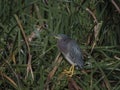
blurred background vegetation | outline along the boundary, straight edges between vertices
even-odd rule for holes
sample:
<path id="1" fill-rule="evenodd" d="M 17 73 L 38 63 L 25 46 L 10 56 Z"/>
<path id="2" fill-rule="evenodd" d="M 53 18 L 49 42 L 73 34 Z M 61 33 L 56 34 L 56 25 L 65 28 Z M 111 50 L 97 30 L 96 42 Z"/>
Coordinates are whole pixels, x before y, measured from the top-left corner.
<path id="1" fill-rule="evenodd" d="M 17 90 L 15 89 L 22 90 L 120 90 L 120 0 L 60 0 L 0 0 L 0 90 Z M 65 68 L 69 68 L 71 66 L 63 59 L 59 64 L 53 64 L 58 58 L 55 57 L 59 56 L 59 52 L 56 46 L 56 40 L 51 34 L 58 34 L 63 33 L 75 39 L 82 49 L 85 63 L 84 70 L 85 68 L 85 73 L 79 70 L 75 70 L 75 73 L 71 79 L 69 79 L 65 76 L 59 78 L 61 73 Z"/>

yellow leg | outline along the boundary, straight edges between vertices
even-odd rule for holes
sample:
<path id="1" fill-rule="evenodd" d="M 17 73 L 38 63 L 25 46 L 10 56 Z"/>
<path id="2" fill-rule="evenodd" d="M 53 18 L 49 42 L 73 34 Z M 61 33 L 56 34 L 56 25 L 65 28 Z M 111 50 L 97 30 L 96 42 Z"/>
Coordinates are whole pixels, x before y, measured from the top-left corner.
<path id="1" fill-rule="evenodd" d="M 63 70 L 65 71 L 61 72 L 69 77 L 72 77 L 74 73 L 74 65 L 72 65 L 69 70 Z"/>

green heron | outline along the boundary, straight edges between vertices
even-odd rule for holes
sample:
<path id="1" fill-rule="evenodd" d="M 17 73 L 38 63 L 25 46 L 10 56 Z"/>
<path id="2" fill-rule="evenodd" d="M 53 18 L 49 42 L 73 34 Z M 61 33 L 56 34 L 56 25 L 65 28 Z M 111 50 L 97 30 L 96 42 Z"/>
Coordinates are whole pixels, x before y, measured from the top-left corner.
<path id="1" fill-rule="evenodd" d="M 58 39 L 57 44 L 57 46 L 60 51 L 68 62 L 72 65 L 69 70 L 70 71 L 64 70 L 65 74 L 67 74 L 71 77 L 72 76 L 74 71 L 74 67 L 81 68 L 82 69 L 84 64 L 83 60 L 83 56 L 82 55 L 81 50 L 75 40 L 72 39 L 66 35 L 62 34 L 58 34 L 60 35 L 55 35 L 55 39 L 56 37 Z"/>

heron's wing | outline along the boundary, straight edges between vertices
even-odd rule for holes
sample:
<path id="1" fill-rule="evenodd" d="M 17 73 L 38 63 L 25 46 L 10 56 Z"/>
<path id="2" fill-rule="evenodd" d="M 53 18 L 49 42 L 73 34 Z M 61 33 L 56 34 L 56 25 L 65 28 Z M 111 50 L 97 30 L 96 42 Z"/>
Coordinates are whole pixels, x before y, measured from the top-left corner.
<path id="1" fill-rule="evenodd" d="M 69 57 L 72 59 L 70 60 L 74 60 L 72 61 L 77 64 L 77 67 L 78 65 L 81 69 L 83 66 L 83 57 L 81 51 L 81 50 L 77 44 L 73 39 L 69 44 L 68 49 L 69 47 L 70 52 L 69 53 Z"/>

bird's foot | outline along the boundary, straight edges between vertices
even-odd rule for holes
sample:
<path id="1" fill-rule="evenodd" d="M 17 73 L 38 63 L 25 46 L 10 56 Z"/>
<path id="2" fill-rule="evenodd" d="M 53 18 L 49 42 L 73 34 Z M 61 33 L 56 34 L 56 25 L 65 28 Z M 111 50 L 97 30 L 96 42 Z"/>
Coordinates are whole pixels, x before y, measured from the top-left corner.
<path id="1" fill-rule="evenodd" d="M 72 77 L 74 73 L 74 65 L 72 65 L 69 70 L 65 70 L 61 73 L 64 74 L 69 77 Z"/>

